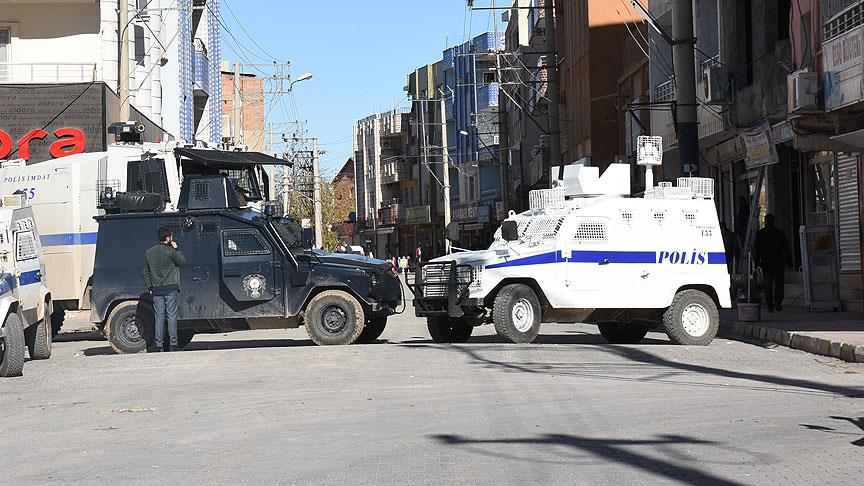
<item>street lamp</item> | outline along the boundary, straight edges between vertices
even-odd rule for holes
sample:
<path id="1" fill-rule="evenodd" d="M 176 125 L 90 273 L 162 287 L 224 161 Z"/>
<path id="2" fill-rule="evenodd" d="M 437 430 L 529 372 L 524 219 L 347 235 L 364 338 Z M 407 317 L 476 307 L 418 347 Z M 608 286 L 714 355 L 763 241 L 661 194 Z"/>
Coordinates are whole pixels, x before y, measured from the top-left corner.
<path id="1" fill-rule="evenodd" d="M 313 78 L 313 73 L 309 72 L 307 72 L 299 77 L 295 80 L 290 83 L 288 90 L 288 92 L 291 92 L 295 83 L 309 80 Z"/>

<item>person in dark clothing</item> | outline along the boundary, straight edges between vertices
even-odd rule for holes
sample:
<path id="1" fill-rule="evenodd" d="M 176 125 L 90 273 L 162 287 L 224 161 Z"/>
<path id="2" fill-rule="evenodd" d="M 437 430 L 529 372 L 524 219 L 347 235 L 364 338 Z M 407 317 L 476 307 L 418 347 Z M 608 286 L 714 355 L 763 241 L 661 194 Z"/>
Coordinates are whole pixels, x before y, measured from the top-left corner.
<path id="1" fill-rule="evenodd" d="M 739 258 L 740 248 L 736 234 L 728 229 L 725 222 L 720 222 L 720 229 L 725 251 L 727 265 L 727 269 L 730 274 L 734 273 L 735 267 L 735 263 Z"/>
<path id="2" fill-rule="evenodd" d="M 145 263 L 142 273 L 146 284 L 153 298 L 155 314 L 155 328 L 154 351 L 158 352 L 163 350 L 164 342 L 164 332 L 166 313 L 167 317 L 171 351 L 176 351 L 178 347 L 177 314 L 180 295 L 180 267 L 186 266 L 186 260 L 184 256 L 178 249 L 171 230 L 166 227 L 161 227 L 158 231 L 159 244 L 148 249 L 145 254 Z"/>
<path id="3" fill-rule="evenodd" d="M 761 268 L 766 285 L 765 294 L 768 313 L 775 309 L 781 312 L 784 295 L 784 275 L 786 267 L 792 267 L 791 253 L 784 232 L 775 226 L 775 216 L 769 213 L 765 217 L 765 226 L 757 232 L 755 240 L 754 257 L 757 267 Z"/>

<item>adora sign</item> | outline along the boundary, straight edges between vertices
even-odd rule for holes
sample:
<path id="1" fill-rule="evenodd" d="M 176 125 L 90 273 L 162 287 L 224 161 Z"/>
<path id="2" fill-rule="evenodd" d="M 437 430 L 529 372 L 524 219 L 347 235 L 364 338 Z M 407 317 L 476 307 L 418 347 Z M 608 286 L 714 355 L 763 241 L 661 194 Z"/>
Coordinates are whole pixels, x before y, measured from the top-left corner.
<path id="1" fill-rule="evenodd" d="M 81 130 L 74 128 L 59 128 L 54 131 L 53 136 L 57 139 L 49 146 L 49 152 L 52 157 L 57 158 L 82 153 L 86 150 L 86 139 L 84 134 Z M 26 159 L 30 159 L 30 143 L 34 140 L 42 140 L 48 137 L 49 133 L 41 129 L 37 129 L 32 131 L 17 141 L 17 147 L 16 158 Z M 11 155 L 15 146 L 10 135 L 4 131 L 0 129 L 0 159 L 5 159 Z"/>

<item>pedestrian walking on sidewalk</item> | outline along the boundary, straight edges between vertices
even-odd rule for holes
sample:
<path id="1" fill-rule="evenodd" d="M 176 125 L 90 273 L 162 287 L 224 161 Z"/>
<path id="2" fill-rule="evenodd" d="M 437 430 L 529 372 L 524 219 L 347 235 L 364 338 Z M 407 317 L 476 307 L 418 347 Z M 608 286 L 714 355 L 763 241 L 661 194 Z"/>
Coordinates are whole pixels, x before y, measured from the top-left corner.
<path id="1" fill-rule="evenodd" d="M 171 352 L 179 349 L 178 344 L 177 315 L 180 296 L 180 268 L 186 265 L 186 260 L 184 256 L 178 249 L 171 230 L 164 226 L 159 228 L 158 233 L 159 243 L 148 249 L 145 254 L 145 263 L 142 273 L 146 284 L 153 298 L 155 314 L 155 324 L 154 351 L 159 352 L 163 350 L 165 321 L 167 316 Z"/>
<path id="2" fill-rule="evenodd" d="M 762 271 L 765 284 L 765 295 L 768 312 L 781 311 L 784 294 L 785 283 L 784 278 L 785 269 L 792 266 L 791 254 L 785 234 L 775 226 L 775 216 L 769 213 L 765 215 L 764 227 L 757 232 L 755 240 L 755 263 Z"/>

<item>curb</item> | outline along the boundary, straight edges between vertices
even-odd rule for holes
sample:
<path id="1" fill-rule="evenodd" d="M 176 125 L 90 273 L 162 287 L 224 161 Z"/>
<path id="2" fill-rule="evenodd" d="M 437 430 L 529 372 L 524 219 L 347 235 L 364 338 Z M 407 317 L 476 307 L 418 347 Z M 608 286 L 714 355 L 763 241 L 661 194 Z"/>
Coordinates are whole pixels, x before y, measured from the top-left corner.
<path id="1" fill-rule="evenodd" d="M 864 345 L 858 345 L 814 337 L 794 332 L 790 332 L 753 323 L 740 321 L 732 321 L 731 332 L 735 334 L 771 342 L 783 346 L 819 355 L 837 358 L 844 361 L 856 363 L 864 363 Z"/>

